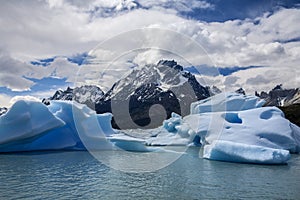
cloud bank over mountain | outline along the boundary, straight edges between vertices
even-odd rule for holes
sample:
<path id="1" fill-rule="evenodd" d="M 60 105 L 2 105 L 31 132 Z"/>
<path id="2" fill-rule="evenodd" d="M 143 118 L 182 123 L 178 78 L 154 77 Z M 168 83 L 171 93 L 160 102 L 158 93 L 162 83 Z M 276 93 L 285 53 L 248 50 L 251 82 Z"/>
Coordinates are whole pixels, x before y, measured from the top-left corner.
<path id="1" fill-rule="evenodd" d="M 102 81 L 95 75 L 97 68 L 89 62 L 83 62 L 88 54 L 100 43 L 106 41 L 115 36 L 133 30 L 147 28 L 156 28 L 175 32 L 191 39 L 201 46 L 207 54 L 202 55 L 195 49 L 188 49 L 180 56 L 197 66 L 205 65 L 222 69 L 237 69 L 228 74 L 221 73 L 213 76 L 204 74 L 198 77 L 199 81 L 229 90 L 244 87 L 249 92 L 271 89 L 275 84 L 284 83 L 284 87 L 299 87 L 300 41 L 300 30 L 298 26 L 300 19 L 300 8 L 296 1 L 246 1 L 243 5 L 232 0 L 222 4 L 218 1 L 184 1 L 162 0 L 158 1 L 148 0 L 135 1 L 129 0 L 98 1 L 94 0 L 83 1 L 71 0 L 51 0 L 47 1 L 3 1 L 0 10 L 0 26 L 4 28 L 0 32 L 1 43 L 0 48 L 0 104 L 6 104 L 9 98 L 18 95 L 30 95 L 38 97 L 40 93 L 51 94 L 54 89 L 78 83 L 78 72 L 84 70 L 84 76 L 80 78 L 80 84 L 93 83 L 93 75 L 96 79 L 95 83 L 105 82 L 103 90 L 109 88 L 116 78 L 116 70 L 107 71 L 107 78 Z M 136 65 L 154 62 L 167 56 L 157 51 L 150 50 L 138 53 L 124 65 L 120 66 L 120 70 L 127 71 Z M 147 44 L 161 44 L 167 49 L 173 46 L 172 38 L 166 39 L 166 35 L 147 32 L 148 36 L 143 42 Z M 111 47 L 116 49 L 128 43 L 124 42 Z M 179 60 L 180 64 L 190 68 L 189 64 Z M 209 63 L 203 57 L 209 58 Z M 103 51 L 102 56 L 107 55 Z"/>

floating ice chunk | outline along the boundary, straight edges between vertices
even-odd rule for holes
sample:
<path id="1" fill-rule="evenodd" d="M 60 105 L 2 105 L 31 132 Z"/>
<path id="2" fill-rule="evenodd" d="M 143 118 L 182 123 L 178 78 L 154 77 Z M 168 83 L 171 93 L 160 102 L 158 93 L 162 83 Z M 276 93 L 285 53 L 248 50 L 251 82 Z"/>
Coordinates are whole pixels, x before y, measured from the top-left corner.
<path id="1" fill-rule="evenodd" d="M 163 123 L 163 127 L 170 132 L 176 132 L 176 128 L 175 127 L 180 124 L 181 124 L 182 118 L 181 116 L 173 112 L 171 115 L 171 118 L 167 120 L 166 119 Z"/>
<path id="2" fill-rule="evenodd" d="M 235 93 L 221 93 L 203 100 L 198 101 L 191 104 L 191 109 L 190 113 L 192 114 L 196 114 L 210 112 L 231 111 L 235 111 L 246 110 L 261 107 L 265 102 L 265 101 L 256 96 L 246 95 Z"/>
<path id="3" fill-rule="evenodd" d="M 147 139 L 146 140 L 146 145 L 153 146 L 185 146 L 189 144 L 192 137 L 193 136 L 190 136 L 195 134 L 193 130 L 186 124 L 182 124 L 182 117 L 176 113 L 172 113 L 172 117 L 170 119 L 166 120 L 163 122 L 163 126 L 155 129 L 150 130 L 157 134 L 153 134 L 157 137 L 151 137 Z"/>
<path id="4" fill-rule="evenodd" d="M 129 151 L 142 152 L 147 152 L 152 151 L 154 150 L 150 148 L 145 146 L 145 141 L 144 139 L 136 138 L 123 134 L 119 133 L 120 134 L 115 134 L 108 137 L 106 138 L 110 141 L 117 147 L 123 150 Z"/>
<path id="5" fill-rule="evenodd" d="M 189 145 L 190 141 L 190 139 L 188 138 L 182 138 L 180 135 L 176 134 L 177 135 L 171 134 L 161 134 L 156 137 L 151 138 L 147 139 L 146 140 L 146 145 L 151 146 L 185 146 Z"/>
<path id="6" fill-rule="evenodd" d="M 233 162 L 246 163 L 269 164 L 285 164 L 290 159 L 290 155 L 289 151 L 281 149 L 276 149 L 265 147 L 255 145 L 251 145 L 243 144 L 229 141 L 215 140 L 212 144 L 204 146 L 203 157 L 209 159 L 213 160 Z"/>

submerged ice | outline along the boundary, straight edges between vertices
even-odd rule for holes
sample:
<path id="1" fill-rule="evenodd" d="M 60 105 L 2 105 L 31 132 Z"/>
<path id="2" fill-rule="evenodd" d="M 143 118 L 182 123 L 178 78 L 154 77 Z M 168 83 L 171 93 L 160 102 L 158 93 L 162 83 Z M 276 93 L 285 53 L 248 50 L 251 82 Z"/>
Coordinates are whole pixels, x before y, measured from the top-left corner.
<path id="1" fill-rule="evenodd" d="M 256 97 L 233 93 L 222 93 L 207 99 L 196 102 L 191 105 L 191 114 L 184 117 L 174 113 L 170 119 L 164 121 L 163 125 L 155 129 L 145 130 L 128 130 L 118 131 L 111 128 L 112 113 L 98 114 L 83 104 L 61 101 L 53 101 L 47 106 L 39 102 L 25 101 L 21 100 L 15 103 L 6 114 L 0 116 L 0 152 L 34 151 L 39 150 L 115 150 L 120 149 L 130 151 L 144 152 L 155 151 L 160 148 L 154 146 L 169 146 L 173 145 L 192 146 L 203 146 L 203 158 L 222 161 L 270 164 L 279 164 L 286 163 L 290 157 L 290 153 L 300 153 L 300 128 L 286 120 L 281 110 L 275 107 L 262 107 L 264 101 Z"/>

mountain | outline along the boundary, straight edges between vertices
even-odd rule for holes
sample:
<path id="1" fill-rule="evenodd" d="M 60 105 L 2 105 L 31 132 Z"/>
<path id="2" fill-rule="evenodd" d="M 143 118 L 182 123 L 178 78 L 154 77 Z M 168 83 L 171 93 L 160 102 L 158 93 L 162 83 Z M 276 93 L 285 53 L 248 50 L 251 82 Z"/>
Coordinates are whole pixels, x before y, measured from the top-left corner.
<path id="1" fill-rule="evenodd" d="M 283 85 L 282 84 L 278 85 L 270 91 L 268 93 L 263 91 L 260 94 L 256 92 L 255 95 L 265 100 L 266 101 L 265 106 L 278 106 L 282 107 L 289 106 L 295 104 L 300 104 L 300 92 L 299 88 L 289 89 L 285 89 L 281 86 Z"/>
<path id="2" fill-rule="evenodd" d="M 189 113 L 191 103 L 198 100 L 204 99 L 210 96 L 209 90 L 198 83 L 194 75 L 189 72 L 183 70 L 183 67 L 179 65 L 173 60 L 162 60 L 155 64 L 150 64 L 136 70 L 133 70 L 129 75 L 115 83 L 109 91 L 105 94 L 103 100 L 95 104 L 95 110 L 99 113 L 109 112 L 113 113 L 113 126 L 123 129 L 147 127 L 145 128 L 152 128 L 161 125 L 163 120 L 170 117 L 172 112 L 175 112 L 183 116 L 188 115 Z"/>
<path id="3" fill-rule="evenodd" d="M 69 87 L 64 91 L 63 90 L 59 90 L 49 99 L 52 100 L 69 100 L 69 101 L 73 100 L 79 103 L 84 104 L 85 104 L 91 108 L 94 108 L 96 103 L 99 103 L 103 97 L 104 95 L 104 93 L 99 87 L 90 85 L 84 85 L 86 86 L 77 87 L 73 89 Z M 44 101 L 45 104 L 47 104 L 47 101 Z"/>
<path id="4" fill-rule="evenodd" d="M 162 124 L 163 120 L 170 117 L 172 112 L 185 116 L 190 113 L 190 103 L 207 98 L 212 95 L 220 92 L 219 88 L 213 87 L 211 88 L 200 85 L 193 74 L 187 71 L 174 60 L 162 60 L 155 64 L 149 64 L 134 70 L 125 77 L 115 82 L 110 90 L 106 94 L 98 86 L 85 86 L 77 87 L 73 89 L 68 87 L 66 90 L 59 90 L 48 100 L 72 100 L 87 105 L 99 114 L 108 112 L 113 114 L 112 124 L 114 128 L 126 129 L 139 128 L 152 128 L 157 127 Z M 49 101 L 43 100 L 44 104 L 49 105 Z"/>
<path id="5" fill-rule="evenodd" d="M 6 113 L 8 110 L 6 107 L 0 107 L 0 116 Z"/>
<path id="6" fill-rule="evenodd" d="M 246 95 L 246 93 L 244 89 L 243 88 L 239 88 L 239 89 L 235 91 L 236 93 Z"/>

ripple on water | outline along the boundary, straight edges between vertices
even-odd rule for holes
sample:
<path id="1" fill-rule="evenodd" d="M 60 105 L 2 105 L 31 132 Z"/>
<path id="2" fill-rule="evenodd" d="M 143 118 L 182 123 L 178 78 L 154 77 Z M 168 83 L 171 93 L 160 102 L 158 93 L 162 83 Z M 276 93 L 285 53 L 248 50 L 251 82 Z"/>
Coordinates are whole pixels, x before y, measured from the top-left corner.
<path id="1" fill-rule="evenodd" d="M 191 148 L 179 159 L 169 166 L 160 170 L 154 172 L 140 173 L 127 173 L 112 169 L 100 163 L 87 152 L 57 152 L 28 154 L 0 154 L 0 199 L 97 199 L 199 199 L 230 199 L 237 198 L 270 199 L 297 199 L 300 195 L 300 155 L 293 155 L 288 165 L 275 166 L 267 165 L 262 165 L 240 164 L 212 161 L 199 158 L 199 148 Z"/>

